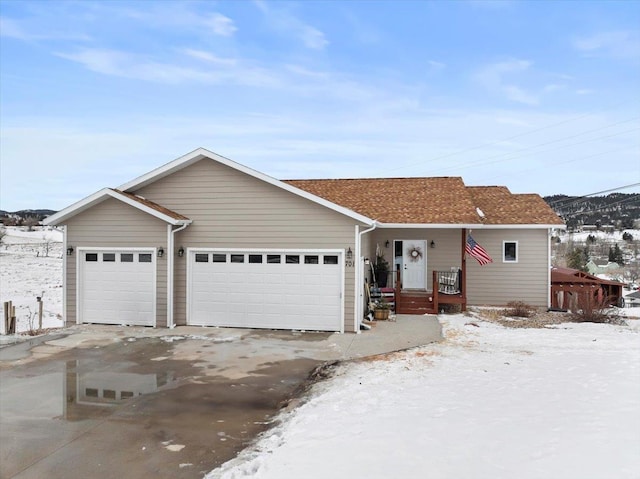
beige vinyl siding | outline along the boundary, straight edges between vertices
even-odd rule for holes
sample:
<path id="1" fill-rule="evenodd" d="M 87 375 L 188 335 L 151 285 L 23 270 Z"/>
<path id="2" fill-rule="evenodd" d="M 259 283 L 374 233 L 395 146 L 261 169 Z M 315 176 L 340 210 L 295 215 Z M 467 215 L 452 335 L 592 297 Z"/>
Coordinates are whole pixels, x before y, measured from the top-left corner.
<path id="1" fill-rule="evenodd" d="M 72 256 L 65 256 L 67 263 L 67 279 L 66 283 L 67 303 L 67 322 L 76 323 L 76 272 L 77 251 L 78 247 L 145 247 L 156 248 L 161 246 L 167 249 L 167 227 L 165 222 L 113 198 L 110 198 L 75 216 L 67 221 L 67 245 L 72 247 L 76 250 Z M 167 255 L 162 258 L 154 258 L 157 262 L 156 307 L 157 327 L 166 327 L 166 301 Z"/>
<path id="2" fill-rule="evenodd" d="M 523 301 L 533 306 L 542 307 L 548 307 L 549 278 L 548 257 L 548 235 L 546 229 L 517 230 L 474 230 L 471 235 L 479 244 L 487 250 L 494 262 L 485 266 L 480 266 L 474 258 L 467 258 L 467 298 L 469 304 L 504 305 L 511 301 Z M 518 241 L 518 263 L 503 263 L 502 258 L 503 241 Z"/>
<path id="3" fill-rule="evenodd" d="M 426 249 L 425 254 L 427 269 L 427 289 L 432 290 L 432 271 L 449 271 L 453 267 L 461 267 L 461 229 L 393 229 L 378 229 L 373 231 L 368 256 L 375 259 L 376 244 L 378 244 L 384 253 L 385 259 L 389 262 L 391 269 L 395 270 L 394 257 L 394 240 L 426 240 Z M 435 242 L 435 248 L 430 247 L 431 240 Z M 389 241 L 389 249 L 384 246 L 387 240 Z M 395 271 L 391 274 L 395 277 Z"/>
<path id="4" fill-rule="evenodd" d="M 192 225 L 176 234 L 175 247 L 239 248 L 264 249 L 268 248 L 285 249 L 355 249 L 354 238 L 354 220 L 284 190 L 209 159 L 204 159 L 134 192 L 188 217 L 193 221 Z M 186 266 L 187 256 L 175 258 L 175 322 L 179 325 L 186 324 Z M 354 326 L 353 317 L 355 268 L 349 266 L 345 271 L 345 331 L 353 331 Z"/>
<path id="5" fill-rule="evenodd" d="M 549 286 L 548 277 L 548 238 L 546 229 L 501 229 L 497 230 L 473 230 L 472 235 L 490 254 L 495 262 L 481 267 L 473 257 L 467 257 L 467 300 L 469 305 L 504 305 L 510 301 L 517 300 L 524 301 L 534 306 L 547 307 Z M 432 271 L 448 271 L 453 267 L 462 267 L 462 229 L 453 229 L 378 229 L 370 233 L 371 239 L 368 249 L 362 251 L 365 256 L 375 259 L 376 243 L 381 247 L 388 262 L 393 265 L 393 240 L 424 240 L 427 244 L 426 252 L 427 268 L 427 289 L 432 290 Z M 518 263 L 502 263 L 503 241 L 518 241 Z M 387 239 L 390 243 L 389 248 L 383 247 Z M 435 248 L 429 247 L 432 239 L 435 243 Z"/>

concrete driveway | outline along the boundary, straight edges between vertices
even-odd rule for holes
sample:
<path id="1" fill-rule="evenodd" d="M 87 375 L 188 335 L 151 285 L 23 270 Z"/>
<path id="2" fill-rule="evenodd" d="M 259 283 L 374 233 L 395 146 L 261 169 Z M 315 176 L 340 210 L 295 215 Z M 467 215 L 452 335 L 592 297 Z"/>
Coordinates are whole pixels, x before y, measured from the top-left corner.
<path id="1" fill-rule="evenodd" d="M 56 334 L 0 349 L 0 478 L 68 478 L 72 477 L 121 478 L 125 477 L 198 478 L 233 457 L 268 426 L 283 404 L 300 394 L 312 369 L 329 361 L 346 360 L 420 346 L 441 339 L 441 330 L 437 318 L 424 316 L 399 316 L 396 322 L 377 323 L 373 330 L 360 334 L 302 333 L 274 331 L 181 327 L 172 330 L 108 326 L 75 326 Z"/>

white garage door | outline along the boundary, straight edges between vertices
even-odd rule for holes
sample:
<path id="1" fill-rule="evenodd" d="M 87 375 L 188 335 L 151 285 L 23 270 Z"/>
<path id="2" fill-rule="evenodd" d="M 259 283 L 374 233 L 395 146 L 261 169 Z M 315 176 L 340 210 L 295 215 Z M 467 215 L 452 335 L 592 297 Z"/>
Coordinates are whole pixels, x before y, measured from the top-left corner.
<path id="1" fill-rule="evenodd" d="M 220 326 L 256 328 L 341 331 L 343 304 L 342 296 L 343 268 L 340 253 L 319 251 L 299 252 L 260 252 L 206 251 L 189 251 L 189 298 L 188 323 L 194 325 Z"/>
<path id="2" fill-rule="evenodd" d="M 78 256 L 79 266 L 79 293 L 78 304 L 79 322 L 132 325 L 155 326 L 155 285 L 156 267 L 154 250 L 79 250 Z"/>

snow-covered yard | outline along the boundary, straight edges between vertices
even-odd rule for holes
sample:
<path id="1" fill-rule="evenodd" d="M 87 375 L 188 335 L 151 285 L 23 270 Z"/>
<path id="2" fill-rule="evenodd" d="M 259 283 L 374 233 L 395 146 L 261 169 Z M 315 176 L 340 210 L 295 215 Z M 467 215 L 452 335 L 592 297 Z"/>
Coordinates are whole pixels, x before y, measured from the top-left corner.
<path id="1" fill-rule="evenodd" d="M 281 415 L 282 423 L 264 435 L 257 445 L 206 477 L 213 478 L 412 478 L 541 478 L 640 478 L 640 328 L 637 320 L 629 320 L 630 327 L 604 324 L 564 324 L 542 329 L 513 329 L 461 315 L 440 317 L 447 335 L 444 342 L 374 360 L 340 366 L 332 379 L 316 385 L 308 402 L 296 410 Z"/>
<path id="2" fill-rule="evenodd" d="M 62 235 L 61 231 L 39 228 L 28 232 L 26 228 L 8 227 L 0 245 L 0 302 L 11 301 L 16 308 L 17 332 L 24 332 L 37 326 L 38 304 L 36 298 L 41 295 L 43 301 L 43 328 L 63 327 L 62 315 Z M 0 333 L 4 333 L 4 320 L 0 320 Z"/>
<path id="3" fill-rule="evenodd" d="M 465 315 L 441 315 L 446 337 L 442 343 L 338 367 L 333 378 L 315 385 L 305 405 L 281 415 L 279 423 L 239 457 L 209 474 L 209 478 L 239 479 L 244 478 L 423 478 L 508 479 L 547 478 L 640 478 L 640 319 L 628 319 L 629 326 L 598 324 L 563 324 L 540 329 L 513 329 Z M 0 300 L 15 302 L 19 330 L 25 331 L 37 307 L 36 299 L 44 290 L 45 327 L 62 326 L 62 247 L 59 231 L 29 232 L 11 228 L 0 247 Z M 640 308 L 626 309 L 623 314 L 640 314 Z M 49 242 L 49 255 L 44 249 Z"/>

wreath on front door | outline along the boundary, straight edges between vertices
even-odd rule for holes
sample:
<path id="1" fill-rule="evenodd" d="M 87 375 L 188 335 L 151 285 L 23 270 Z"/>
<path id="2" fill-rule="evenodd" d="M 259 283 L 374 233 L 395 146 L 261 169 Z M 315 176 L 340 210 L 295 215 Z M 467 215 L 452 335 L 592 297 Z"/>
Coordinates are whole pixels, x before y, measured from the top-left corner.
<path id="1" fill-rule="evenodd" d="M 423 254 L 420 247 L 416 246 L 412 246 L 409 250 L 409 256 L 412 262 L 416 262 L 420 260 L 422 258 Z"/>

